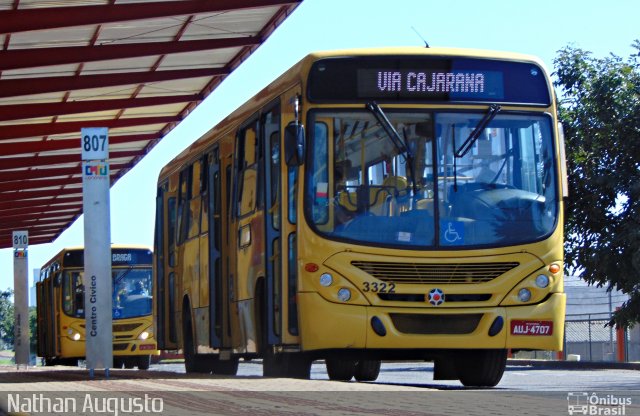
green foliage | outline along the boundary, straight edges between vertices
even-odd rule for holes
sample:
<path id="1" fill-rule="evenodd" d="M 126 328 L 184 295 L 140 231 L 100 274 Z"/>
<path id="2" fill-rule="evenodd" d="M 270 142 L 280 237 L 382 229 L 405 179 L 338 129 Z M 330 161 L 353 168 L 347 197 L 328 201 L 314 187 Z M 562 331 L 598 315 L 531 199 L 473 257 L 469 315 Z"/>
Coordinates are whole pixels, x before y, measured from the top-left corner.
<path id="1" fill-rule="evenodd" d="M 37 307 L 29 307 L 29 318 L 30 340 L 30 350 L 32 354 L 35 354 L 37 350 Z"/>
<path id="2" fill-rule="evenodd" d="M 612 324 L 628 327 L 640 321 L 640 65 L 638 53 L 625 60 L 613 55 L 600 59 L 593 57 L 589 52 L 570 46 L 559 51 L 554 63 L 557 77 L 556 86 L 560 89 L 562 98 L 559 110 L 565 133 L 570 192 L 565 214 L 566 260 L 570 270 L 581 274 L 587 282 L 626 293 L 631 297 L 614 316 Z M 640 53 L 640 41 L 635 40 L 633 47 Z"/>
<path id="3" fill-rule="evenodd" d="M 0 348 L 4 346 L 13 346 L 14 340 L 14 306 L 11 299 L 13 292 L 10 288 L 5 291 L 0 291 Z"/>

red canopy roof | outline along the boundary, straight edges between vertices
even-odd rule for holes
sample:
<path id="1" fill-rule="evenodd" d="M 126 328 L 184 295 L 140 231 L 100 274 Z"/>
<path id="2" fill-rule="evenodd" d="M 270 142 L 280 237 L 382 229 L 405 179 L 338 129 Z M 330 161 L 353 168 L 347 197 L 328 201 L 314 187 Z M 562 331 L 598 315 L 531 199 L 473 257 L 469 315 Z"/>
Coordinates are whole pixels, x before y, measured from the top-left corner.
<path id="1" fill-rule="evenodd" d="M 52 3 L 30 0 L 13 0 L 8 8 L 0 4 L 0 184 L 0 248 L 12 247 L 11 232 L 17 230 L 29 230 L 30 244 L 53 242 L 82 212 L 82 184 L 80 164 L 80 128 L 85 127 L 109 127 L 111 181 L 112 185 L 139 161 L 260 45 L 297 6 L 302 0 L 193 0 L 170 1 L 116 0 L 60 0 Z"/>

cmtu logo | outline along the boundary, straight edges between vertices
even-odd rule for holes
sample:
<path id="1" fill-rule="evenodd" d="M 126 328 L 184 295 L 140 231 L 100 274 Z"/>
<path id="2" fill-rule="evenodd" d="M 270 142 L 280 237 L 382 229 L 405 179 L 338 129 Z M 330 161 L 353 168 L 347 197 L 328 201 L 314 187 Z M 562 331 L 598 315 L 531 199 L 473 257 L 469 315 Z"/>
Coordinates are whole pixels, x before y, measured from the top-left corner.
<path id="1" fill-rule="evenodd" d="M 108 165 L 104 164 L 99 164 L 97 165 L 85 165 L 85 176 L 107 176 L 108 174 Z"/>
<path id="2" fill-rule="evenodd" d="M 17 258 L 27 258 L 27 251 L 25 250 L 16 250 L 14 253 L 14 257 Z"/>

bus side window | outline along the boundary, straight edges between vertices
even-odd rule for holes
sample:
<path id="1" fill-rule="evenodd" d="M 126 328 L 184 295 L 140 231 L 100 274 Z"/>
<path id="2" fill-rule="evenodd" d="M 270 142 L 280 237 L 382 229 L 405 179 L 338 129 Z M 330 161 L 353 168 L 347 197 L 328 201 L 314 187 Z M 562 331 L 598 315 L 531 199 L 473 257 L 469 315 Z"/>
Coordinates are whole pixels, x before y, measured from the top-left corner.
<path id="1" fill-rule="evenodd" d="M 274 229 L 279 230 L 280 228 L 280 211 L 279 207 L 280 199 L 280 149 L 279 142 L 280 138 L 279 131 L 277 131 L 270 134 L 270 162 L 271 176 L 270 191 L 271 199 L 269 202 L 269 208 L 274 214 L 272 217 L 272 225 Z"/>
<path id="2" fill-rule="evenodd" d="M 188 238 L 193 238 L 198 236 L 200 231 L 200 204 L 201 182 L 201 161 L 195 161 L 192 166 L 190 190 L 189 212 L 188 219 Z"/>
<path id="3" fill-rule="evenodd" d="M 176 201 L 176 197 L 169 197 L 167 203 L 167 209 L 168 225 L 167 234 L 168 242 L 168 263 L 170 267 L 175 267 L 176 229 L 177 216 Z"/>
<path id="4" fill-rule="evenodd" d="M 202 159 L 201 164 L 200 184 L 201 204 L 200 227 L 201 233 L 205 233 L 209 231 L 208 222 L 208 210 L 209 206 L 208 201 L 208 197 L 209 189 L 207 188 L 208 184 L 210 154 L 205 154 Z"/>
<path id="5" fill-rule="evenodd" d="M 256 158 L 257 152 L 257 123 L 254 122 L 240 131 L 238 139 L 238 183 L 237 214 L 241 217 L 251 213 L 256 209 L 258 196 L 257 189 L 257 162 Z"/>
<path id="6" fill-rule="evenodd" d="M 189 204 L 191 197 L 192 165 L 191 165 L 180 172 L 179 193 L 178 198 L 177 221 L 177 240 L 176 238 L 177 245 L 181 245 L 187 237 L 189 226 Z"/>

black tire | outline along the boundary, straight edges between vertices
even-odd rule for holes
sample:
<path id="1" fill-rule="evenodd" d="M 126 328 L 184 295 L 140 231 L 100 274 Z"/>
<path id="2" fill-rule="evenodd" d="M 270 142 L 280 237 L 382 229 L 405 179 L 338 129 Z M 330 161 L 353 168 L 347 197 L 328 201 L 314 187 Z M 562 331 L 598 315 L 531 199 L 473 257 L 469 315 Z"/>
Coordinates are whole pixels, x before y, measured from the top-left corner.
<path id="1" fill-rule="evenodd" d="M 124 361 L 123 358 L 117 357 L 113 357 L 113 368 L 116 369 L 122 369 L 124 365 Z"/>
<path id="2" fill-rule="evenodd" d="M 275 354 L 266 347 L 263 354 L 263 377 L 272 377 L 276 378 L 280 377 L 284 377 L 284 370 L 282 366 L 281 358 Z"/>
<path id="3" fill-rule="evenodd" d="M 124 368 L 127 369 L 133 369 L 135 366 L 137 362 L 137 358 L 135 357 L 127 357 L 125 358 L 124 359 Z"/>
<path id="4" fill-rule="evenodd" d="M 190 314 L 187 308 L 183 310 L 183 318 L 182 322 L 183 326 L 183 353 L 186 373 L 191 373 L 202 372 L 203 368 L 199 366 L 196 357 L 193 340 L 193 334 Z"/>
<path id="5" fill-rule="evenodd" d="M 506 368 L 507 354 L 507 350 L 500 349 L 496 350 L 472 350 L 461 353 L 460 358 L 456 361 L 456 366 L 459 379 L 464 386 L 469 387 L 495 387 L 500 381 Z"/>
<path id="6" fill-rule="evenodd" d="M 325 360 L 327 372 L 330 380 L 339 381 L 350 381 L 354 377 L 356 369 L 356 360 L 337 359 L 329 358 Z"/>
<path id="7" fill-rule="evenodd" d="M 137 359 L 137 365 L 139 370 L 148 370 L 150 366 L 151 359 L 151 355 L 145 355 L 143 356 L 138 356 Z"/>
<path id="8" fill-rule="evenodd" d="M 285 376 L 290 378 L 303 379 L 310 379 L 311 368 L 312 364 L 312 360 L 303 353 L 285 353 L 286 369 Z"/>
<path id="9" fill-rule="evenodd" d="M 66 358 L 64 359 L 59 359 L 56 365 L 60 365 L 76 367 L 78 366 L 78 358 Z"/>
<path id="10" fill-rule="evenodd" d="M 223 375 L 227 375 L 234 376 L 237 374 L 239 363 L 239 358 L 232 358 L 229 360 L 221 360 L 217 357 L 216 357 L 211 360 L 210 367 L 212 374 Z"/>
<path id="11" fill-rule="evenodd" d="M 311 370 L 312 360 L 303 353 L 283 353 L 275 354 L 272 352 L 266 352 L 263 356 L 263 377 L 278 377 L 302 379 L 309 379 Z"/>
<path id="12" fill-rule="evenodd" d="M 356 380 L 360 382 L 371 381 L 375 381 L 378 377 L 380 370 L 381 364 L 381 360 L 361 360 L 356 363 L 354 376 Z"/>

